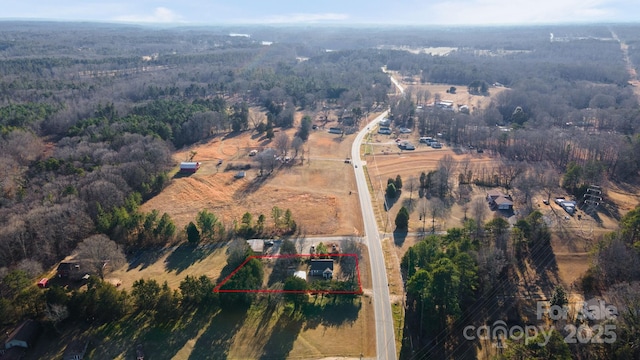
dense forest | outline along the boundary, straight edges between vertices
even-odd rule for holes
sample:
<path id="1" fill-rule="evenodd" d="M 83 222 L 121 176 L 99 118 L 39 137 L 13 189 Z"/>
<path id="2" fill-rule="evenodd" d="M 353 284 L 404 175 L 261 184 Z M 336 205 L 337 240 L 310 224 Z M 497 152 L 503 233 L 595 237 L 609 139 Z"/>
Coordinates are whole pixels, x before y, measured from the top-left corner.
<path id="1" fill-rule="evenodd" d="M 105 235 L 129 254 L 139 249 L 189 239 L 189 229 L 176 229 L 168 215 L 139 213 L 139 205 L 161 191 L 170 181 L 173 151 L 223 133 L 293 127 L 295 111 L 319 112 L 328 106 L 364 114 L 380 107 L 390 107 L 395 125 L 413 128 L 425 135 L 439 133 L 451 146 L 470 145 L 500 156 L 509 163 L 554 169 L 565 175 L 563 185 L 575 195 L 606 178 L 623 184 L 637 182 L 640 165 L 640 110 L 627 65 L 640 71 L 640 31 L 633 25 L 545 26 L 526 28 L 327 28 L 313 27 L 157 28 L 105 24 L 0 22 L 0 276 L 0 315 L 8 321 L 43 312 L 27 289 L 28 280 L 63 259 L 87 239 Z M 480 312 L 496 304 L 481 300 L 496 291 L 496 282 L 510 275 L 503 258 L 506 247 L 505 225 L 496 220 L 485 223 L 467 223 L 465 229 L 451 229 L 446 236 L 430 236 L 410 250 L 401 262 L 407 285 L 407 336 L 422 353 L 402 352 L 408 358 L 447 353 L 444 345 L 456 346 L 459 339 L 443 339 L 446 329 L 492 315 Z M 439 83 L 468 88 L 471 93 L 489 95 L 496 86 L 508 88 L 493 99 L 488 107 L 467 112 L 429 111 L 417 106 L 440 100 L 442 94 L 415 93 L 395 96 L 385 67 L 416 83 Z M 626 277 L 612 267 L 618 254 L 627 253 L 624 264 L 637 264 L 637 211 L 623 218 L 623 230 L 604 240 L 597 253 L 598 261 L 584 283 L 590 291 L 606 291 Z M 548 230 L 533 211 L 516 226 L 522 248 L 514 260 L 545 255 Z M 177 302 L 179 297 L 157 283 L 140 280 L 131 296 L 140 308 L 159 309 Z M 88 294 L 65 297 L 57 303 L 77 304 L 79 318 L 101 312 L 86 305 L 102 294 L 116 305 L 126 301 L 93 279 Z M 187 294 L 198 280 L 209 290 L 207 279 L 186 279 L 181 289 L 185 304 L 191 306 L 201 294 Z M 249 120 L 248 107 L 264 108 L 266 123 L 256 125 Z M 144 304 L 142 292 L 162 293 L 168 303 Z M 407 50 L 439 47 L 454 49 L 444 56 Z M 613 349 L 621 354 L 637 354 L 637 345 Z M 607 351 L 601 350 L 580 356 L 598 358 Z M 628 62 L 622 54 L 620 40 L 628 46 Z M 623 336 L 633 338 L 632 322 Z M 518 356 L 539 356 L 522 349 Z M 439 308 L 425 315 L 423 307 Z"/>

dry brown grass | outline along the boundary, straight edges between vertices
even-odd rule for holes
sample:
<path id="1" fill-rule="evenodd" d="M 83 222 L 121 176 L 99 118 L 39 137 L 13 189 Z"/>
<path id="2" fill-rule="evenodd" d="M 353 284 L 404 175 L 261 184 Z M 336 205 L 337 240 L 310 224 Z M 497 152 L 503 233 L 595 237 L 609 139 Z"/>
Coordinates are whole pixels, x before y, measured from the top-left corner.
<path id="1" fill-rule="evenodd" d="M 349 192 L 355 190 L 355 180 L 350 165 L 343 162 L 349 152 L 354 135 L 342 137 L 319 130 L 312 133 L 308 143 L 305 147 L 305 162 L 288 166 L 284 165 L 264 179 L 257 178 L 258 169 L 249 170 L 245 179 L 234 179 L 235 171 L 223 171 L 227 163 L 250 163 L 255 169 L 256 165 L 248 155 L 249 150 L 269 147 L 270 143 L 259 138 L 253 139 L 251 133 L 244 133 L 229 139 L 216 138 L 208 142 L 177 152 L 174 156 L 176 162 L 183 161 L 192 150 L 197 153 L 194 160 L 202 163 L 201 169 L 191 176 L 174 178 L 171 184 L 157 196 L 142 205 L 142 211 L 158 210 L 170 214 L 179 228 L 194 220 L 197 212 L 205 208 L 220 217 L 229 227 L 234 220 L 239 220 L 245 212 L 249 211 L 256 217 L 261 213 L 269 218 L 273 206 L 291 210 L 294 218 L 305 234 L 349 235 L 362 233 L 362 224 L 357 196 L 349 196 Z M 223 162 L 221 166 L 216 166 L 220 158 Z M 291 136 L 295 131 L 288 130 Z"/>
<path id="2" fill-rule="evenodd" d="M 201 250 L 185 248 L 172 248 L 168 249 L 159 255 L 154 251 L 144 252 L 135 266 L 122 268 L 107 275 L 104 280 L 111 281 L 120 280 L 122 288 L 129 290 L 135 281 L 141 279 L 153 279 L 161 284 L 166 281 L 171 288 L 177 289 L 180 283 L 187 275 L 199 277 L 204 274 L 215 281 L 219 276 L 223 267 L 226 263 L 226 247 L 220 247 L 213 250 Z"/>
<path id="3" fill-rule="evenodd" d="M 248 211 L 254 215 L 265 214 L 269 220 L 272 206 L 290 209 L 303 235 L 360 235 L 363 227 L 358 197 L 348 193 L 356 191 L 354 174 L 350 164 L 345 164 L 344 160 L 349 154 L 354 135 L 341 137 L 318 129 L 312 133 L 305 147 L 304 163 L 281 167 L 265 179 L 257 179 L 257 169 L 248 170 L 246 179 L 237 180 L 232 177 L 236 171 L 223 171 L 227 163 L 253 163 L 248 154 L 251 149 L 261 149 L 271 146 L 270 141 L 245 133 L 227 139 L 217 138 L 178 152 L 173 156 L 176 162 L 185 161 L 192 151 L 197 152 L 193 160 L 203 164 L 197 173 L 187 177 L 176 177 L 165 190 L 142 206 L 143 211 L 156 210 L 169 213 L 179 228 L 194 220 L 197 212 L 205 208 L 220 217 L 228 226 Z M 276 316 L 256 334 L 257 319 L 250 317 L 234 336 L 229 351 L 229 358 L 245 358 L 252 353 L 258 356 L 270 340 L 272 331 L 283 332 L 281 336 L 295 336 L 288 358 L 308 359 L 334 356 L 359 358 L 361 353 L 366 357 L 375 356 L 375 321 L 370 297 L 364 294 L 356 319 L 337 325 L 316 324 L 302 326 L 297 332 L 275 328 Z M 109 278 L 121 281 L 123 288 L 129 289 L 135 280 L 142 278 L 152 278 L 176 288 L 186 275 L 206 275 L 216 280 L 227 260 L 223 247 L 210 253 L 192 255 L 185 253 L 179 256 L 188 258 L 181 262 L 171 249 L 156 259 L 141 259 L 145 264 L 114 272 Z M 360 263 L 360 272 L 363 288 L 371 289 L 371 279 L 367 252 L 365 248 Z M 189 358 L 197 339 L 192 339 L 177 353 L 176 358 Z M 291 129 L 286 132 L 292 136 L 295 130 Z M 222 165 L 216 166 L 221 159 Z M 345 341 L 335 339 L 351 339 Z"/>

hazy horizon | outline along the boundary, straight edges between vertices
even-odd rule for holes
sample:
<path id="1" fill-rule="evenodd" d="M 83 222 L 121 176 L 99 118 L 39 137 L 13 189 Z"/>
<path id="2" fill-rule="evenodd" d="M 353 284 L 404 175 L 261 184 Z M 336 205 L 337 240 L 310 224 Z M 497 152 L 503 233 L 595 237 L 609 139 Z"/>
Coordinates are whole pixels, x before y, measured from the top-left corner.
<path id="1" fill-rule="evenodd" d="M 97 1 L 61 0 L 51 4 L 28 0 L 18 3 L 1 0 L 3 11 L 0 20 L 97 22 L 108 23 L 213 26 L 238 25 L 284 25 L 307 24 L 345 25 L 456 26 L 520 26 L 554 24 L 615 23 L 638 23 L 636 14 L 640 13 L 640 3 L 636 0 L 541 0 L 534 2 L 527 0 L 435 0 L 424 2 L 413 0 L 402 0 L 392 3 L 375 0 L 371 1 L 354 0 L 349 2 L 332 0 L 311 3 L 286 0 L 263 2 L 239 0 L 233 2 L 223 1 L 186 0 L 182 1 L 151 1 L 143 0 L 134 2 L 118 0 Z"/>

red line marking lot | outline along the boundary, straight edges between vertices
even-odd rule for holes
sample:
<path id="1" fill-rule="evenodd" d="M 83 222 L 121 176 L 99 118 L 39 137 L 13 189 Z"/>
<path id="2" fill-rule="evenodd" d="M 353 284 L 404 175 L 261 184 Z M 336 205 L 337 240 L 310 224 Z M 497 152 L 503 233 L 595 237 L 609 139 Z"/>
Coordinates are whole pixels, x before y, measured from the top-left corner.
<path id="1" fill-rule="evenodd" d="M 358 290 L 352 291 L 324 290 L 289 290 L 267 289 L 232 289 L 226 290 L 220 288 L 229 280 L 244 266 L 253 259 L 269 259 L 292 258 L 311 258 L 319 256 L 315 254 L 296 254 L 294 255 L 257 255 L 249 256 L 247 259 L 216 286 L 213 291 L 220 293 L 281 293 L 300 294 L 305 293 L 346 294 L 362 294 L 362 285 L 360 275 L 359 263 L 357 254 L 326 254 L 327 258 L 346 257 L 353 257 L 355 260 L 358 286 Z"/>

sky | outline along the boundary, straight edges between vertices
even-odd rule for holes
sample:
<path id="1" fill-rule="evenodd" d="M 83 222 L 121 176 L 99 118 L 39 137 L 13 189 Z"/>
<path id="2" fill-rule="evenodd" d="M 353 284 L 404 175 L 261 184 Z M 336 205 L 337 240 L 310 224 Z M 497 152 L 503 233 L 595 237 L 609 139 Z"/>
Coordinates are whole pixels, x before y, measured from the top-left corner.
<path id="1" fill-rule="evenodd" d="M 300 24 L 427 25 L 526 25 L 568 23 L 640 22 L 640 0 L 386 0 L 328 0 L 320 1 L 296 0 L 142 0 L 0 0 L 0 20 L 29 20 L 85 21 L 191 25 L 262 24 Z"/>

